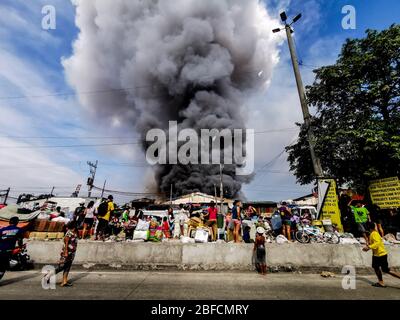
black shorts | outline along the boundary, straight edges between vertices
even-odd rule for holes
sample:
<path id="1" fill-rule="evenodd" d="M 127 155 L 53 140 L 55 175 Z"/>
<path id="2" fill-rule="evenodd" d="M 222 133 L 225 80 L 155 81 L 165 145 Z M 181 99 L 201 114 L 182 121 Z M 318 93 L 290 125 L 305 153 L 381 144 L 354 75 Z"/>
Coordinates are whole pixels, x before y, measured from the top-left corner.
<path id="1" fill-rule="evenodd" d="M 84 220 L 84 224 L 87 224 L 88 228 L 91 228 L 92 227 L 94 222 L 94 218 L 85 218 Z"/>
<path id="2" fill-rule="evenodd" d="M 104 234 L 105 234 L 105 231 L 106 233 L 108 227 L 109 221 L 108 221 L 104 219 L 100 218 L 98 219 L 97 234 L 101 233 Z"/>
<path id="3" fill-rule="evenodd" d="M 378 269 L 381 268 L 383 272 L 387 273 L 391 270 L 390 269 L 388 265 L 388 256 L 386 255 L 378 257 L 377 256 L 373 256 L 372 261 L 372 266 L 374 269 Z"/>
<path id="4" fill-rule="evenodd" d="M 358 232 L 362 233 L 366 233 L 367 231 L 366 223 L 357 223 L 357 228 Z"/>
<path id="5" fill-rule="evenodd" d="M 67 259 L 60 261 L 55 271 L 56 273 L 56 274 L 62 271 L 68 273 L 70 270 L 73 262 L 73 258 L 71 259 Z"/>

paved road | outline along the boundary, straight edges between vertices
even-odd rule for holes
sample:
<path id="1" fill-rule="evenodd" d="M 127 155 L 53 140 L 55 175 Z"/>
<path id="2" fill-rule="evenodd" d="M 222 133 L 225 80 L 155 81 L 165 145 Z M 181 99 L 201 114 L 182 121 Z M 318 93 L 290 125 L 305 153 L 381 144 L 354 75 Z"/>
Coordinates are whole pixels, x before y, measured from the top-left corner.
<path id="1" fill-rule="evenodd" d="M 139 271 L 135 272 L 127 271 L 116 272 L 112 271 L 81 271 L 71 272 L 71 279 L 74 285 L 68 289 L 57 286 L 55 290 L 44 290 L 41 286 L 41 273 L 37 271 L 29 271 L 25 272 L 8 272 L 0 282 L 0 299 L 134 299 L 228 299 L 361 299 L 400 299 L 400 281 L 394 278 L 386 277 L 388 288 L 375 288 L 370 286 L 376 279 L 372 276 L 361 276 L 357 278 L 355 290 L 342 290 L 342 275 L 337 275 L 333 278 L 323 278 L 318 274 L 276 273 L 269 274 L 265 277 L 249 272 L 163 272 L 157 271 L 149 272 Z"/>

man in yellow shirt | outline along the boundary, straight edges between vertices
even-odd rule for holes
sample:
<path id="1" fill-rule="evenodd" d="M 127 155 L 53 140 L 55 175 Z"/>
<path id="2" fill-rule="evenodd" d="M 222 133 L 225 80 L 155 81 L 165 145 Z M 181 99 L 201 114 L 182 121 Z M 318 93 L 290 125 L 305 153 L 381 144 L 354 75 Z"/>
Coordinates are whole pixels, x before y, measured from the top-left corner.
<path id="1" fill-rule="evenodd" d="M 367 251 L 371 249 L 373 254 L 372 261 L 372 265 L 378 278 L 378 282 L 372 286 L 385 288 L 386 287 L 383 281 L 382 271 L 390 275 L 400 279 L 400 274 L 395 272 L 391 271 L 388 265 L 388 253 L 385 248 L 384 243 L 379 233 L 376 229 L 376 225 L 372 222 L 368 222 L 367 225 L 368 230 L 370 231 L 369 244 L 363 248 L 363 251 Z"/>
<path id="2" fill-rule="evenodd" d="M 107 210 L 104 216 L 100 216 L 100 214 L 98 211 L 98 219 L 97 234 L 99 239 L 104 241 L 105 237 L 108 232 L 108 227 L 111 216 L 115 208 L 114 209 L 113 196 L 111 195 L 108 196 L 107 205 Z"/>

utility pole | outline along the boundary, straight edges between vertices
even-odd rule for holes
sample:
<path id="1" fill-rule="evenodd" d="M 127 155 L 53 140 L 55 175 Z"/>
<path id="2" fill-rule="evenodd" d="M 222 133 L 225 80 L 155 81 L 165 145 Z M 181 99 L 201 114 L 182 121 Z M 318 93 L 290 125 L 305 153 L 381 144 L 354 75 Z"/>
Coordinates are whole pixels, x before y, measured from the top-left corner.
<path id="1" fill-rule="evenodd" d="M 308 140 L 314 171 L 317 178 L 322 177 L 323 173 L 322 166 L 321 168 L 320 160 L 315 153 L 315 140 L 312 129 L 311 124 L 311 120 L 306 97 L 302 80 L 300 73 L 298 61 L 292 36 L 293 30 L 291 27 L 293 24 L 301 18 L 301 14 L 297 15 L 289 25 L 287 22 L 287 17 L 285 11 L 280 14 L 281 19 L 285 24 L 285 28 L 293 67 L 302 110 L 304 121 L 306 127 Z M 274 33 L 280 32 L 282 30 L 279 28 L 273 30 Z"/>
<path id="2" fill-rule="evenodd" d="M 105 189 L 106 181 L 105 179 L 103 186 L 101 196 L 102 199 L 104 194 Z"/>
<path id="3" fill-rule="evenodd" d="M 172 206 L 172 198 L 173 186 L 171 183 L 170 190 L 170 203 Z"/>
<path id="4" fill-rule="evenodd" d="M 220 206 L 220 211 L 222 215 L 223 205 L 223 185 L 222 172 L 223 166 L 220 162 L 220 197 L 221 201 Z"/>
<path id="5" fill-rule="evenodd" d="M 88 161 L 87 162 L 88 166 L 89 164 L 90 170 L 90 175 L 87 181 L 88 189 L 88 195 L 89 199 L 91 197 L 91 193 L 93 186 L 96 172 L 98 163 L 97 159 L 95 163 Z"/>
<path id="6" fill-rule="evenodd" d="M 6 205 L 7 204 L 7 200 L 10 192 L 10 186 L 6 191 L 4 200 L 3 204 Z"/>

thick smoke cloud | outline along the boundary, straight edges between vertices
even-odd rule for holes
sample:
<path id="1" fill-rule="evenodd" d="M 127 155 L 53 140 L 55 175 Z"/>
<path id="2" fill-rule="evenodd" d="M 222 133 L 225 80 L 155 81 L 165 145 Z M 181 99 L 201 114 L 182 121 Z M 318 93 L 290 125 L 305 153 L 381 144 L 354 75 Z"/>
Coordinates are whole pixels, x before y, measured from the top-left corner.
<path id="1" fill-rule="evenodd" d="M 76 24 L 80 31 L 79 35 L 73 46 L 73 56 L 63 61 L 68 82 L 78 91 L 103 90 L 108 92 L 96 94 L 78 94 L 81 104 L 100 119 L 133 128 L 144 138 L 150 128 L 166 129 L 170 120 L 177 120 L 179 129 L 190 128 L 197 130 L 209 128 L 224 129 L 244 128 L 247 114 L 251 114 L 251 109 L 244 108 L 247 95 L 253 90 L 267 87 L 274 66 L 278 61 L 278 43 L 282 40 L 270 31 L 280 23 L 270 18 L 262 2 L 254 0 L 83 0 L 73 0 L 77 11 Z M 205 165 L 172 165 L 156 167 L 155 174 L 160 190 L 168 193 L 172 182 L 175 195 L 196 191 L 214 194 L 214 185 L 219 185 L 219 166 Z M 225 166 L 223 176 L 226 195 L 233 196 L 239 193 L 243 182 L 248 181 L 251 177 L 235 176 L 235 166 Z"/>

